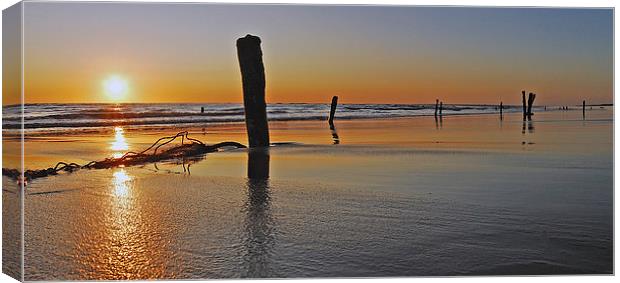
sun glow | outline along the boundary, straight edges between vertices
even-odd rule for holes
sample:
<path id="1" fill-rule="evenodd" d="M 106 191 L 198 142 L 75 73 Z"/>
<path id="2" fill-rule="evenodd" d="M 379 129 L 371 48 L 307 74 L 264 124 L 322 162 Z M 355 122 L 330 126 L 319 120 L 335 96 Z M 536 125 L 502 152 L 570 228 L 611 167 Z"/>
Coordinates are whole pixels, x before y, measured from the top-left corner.
<path id="1" fill-rule="evenodd" d="M 105 94 L 110 100 L 115 101 L 120 101 L 124 99 L 127 95 L 129 90 L 128 82 L 120 76 L 114 75 L 109 77 L 103 81 L 103 89 Z"/>

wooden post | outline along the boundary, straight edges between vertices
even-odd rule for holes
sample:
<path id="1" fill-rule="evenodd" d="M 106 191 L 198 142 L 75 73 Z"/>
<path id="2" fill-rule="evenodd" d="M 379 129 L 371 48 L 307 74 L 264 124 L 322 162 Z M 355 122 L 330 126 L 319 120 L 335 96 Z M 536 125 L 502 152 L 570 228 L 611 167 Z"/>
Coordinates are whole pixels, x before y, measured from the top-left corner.
<path id="1" fill-rule="evenodd" d="M 264 147 L 269 146 L 269 135 L 266 111 L 265 92 L 265 78 L 261 47 L 260 48 L 261 41 L 259 37 L 248 35 L 237 40 L 237 50 L 242 78 L 245 118 L 248 137 L 250 147 Z"/>
<path id="2" fill-rule="evenodd" d="M 439 115 L 442 116 L 443 102 L 440 102 L 439 109 Z"/>
<path id="3" fill-rule="evenodd" d="M 437 116 L 438 113 L 439 101 L 440 100 L 436 99 L 435 109 L 434 116 Z"/>
<path id="4" fill-rule="evenodd" d="M 500 109 L 500 116 L 504 115 L 503 114 L 503 102 L 500 102 L 499 111 Z"/>
<path id="5" fill-rule="evenodd" d="M 252 148 L 248 150 L 248 162 L 247 175 L 249 179 L 256 179 L 260 180 L 269 178 L 270 164 L 269 148 Z"/>
<path id="6" fill-rule="evenodd" d="M 526 102 L 525 94 L 525 91 L 523 89 L 522 94 L 522 98 L 523 114 L 523 115 L 524 120 L 527 115 Z"/>
<path id="7" fill-rule="evenodd" d="M 338 96 L 333 96 L 331 104 L 330 112 L 328 121 L 329 125 L 333 127 L 333 122 L 337 106 L 338 98 Z"/>
<path id="8" fill-rule="evenodd" d="M 532 109 L 535 98 L 536 95 L 533 93 L 529 93 L 528 100 L 527 115 L 530 116 L 533 114 L 532 111 Z"/>

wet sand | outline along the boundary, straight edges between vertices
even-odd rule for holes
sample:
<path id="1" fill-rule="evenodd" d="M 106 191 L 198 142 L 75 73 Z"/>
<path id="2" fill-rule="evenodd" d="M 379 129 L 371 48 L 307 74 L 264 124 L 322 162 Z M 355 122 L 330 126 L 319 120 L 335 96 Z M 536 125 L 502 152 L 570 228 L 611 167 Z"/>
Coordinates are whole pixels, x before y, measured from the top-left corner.
<path id="1" fill-rule="evenodd" d="M 83 170 L 76 173 L 34 180 L 28 184 L 25 198 L 26 280 L 172 278 L 304 277 L 512 274 L 612 273 L 613 169 L 613 110 L 588 111 L 585 121 L 579 111 L 536 112 L 531 122 L 523 122 L 519 114 L 500 115 L 451 116 L 435 121 L 434 117 L 336 121 L 338 145 L 325 121 L 283 122 L 270 123 L 272 142 L 283 143 L 271 148 L 268 156 L 245 150 L 232 150 L 210 154 L 201 159 L 106 170 Z M 28 137 L 26 144 L 26 168 L 37 169 L 52 166 L 58 161 L 85 163 L 127 151 L 145 148 L 158 138 L 177 131 L 117 129 L 103 133 L 45 137 Z M 205 129 L 190 129 L 193 137 L 209 143 L 230 140 L 246 143 L 244 125 L 229 124 Z M 17 190 L 14 182 L 3 177 L 5 195 Z M 268 178 L 246 178 L 268 173 Z"/>

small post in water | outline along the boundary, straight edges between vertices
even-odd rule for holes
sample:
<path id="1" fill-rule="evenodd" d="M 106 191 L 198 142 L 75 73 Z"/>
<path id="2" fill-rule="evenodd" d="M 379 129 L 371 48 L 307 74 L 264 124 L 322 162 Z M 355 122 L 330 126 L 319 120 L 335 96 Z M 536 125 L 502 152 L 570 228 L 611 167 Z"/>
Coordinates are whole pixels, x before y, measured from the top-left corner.
<path id="1" fill-rule="evenodd" d="M 500 112 L 500 118 L 503 114 L 503 102 L 500 102 L 499 108 Z"/>
<path id="2" fill-rule="evenodd" d="M 436 99 L 435 109 L 434 116 L 437 116 L 438 113 L 439 101 L 440 100 Z"/>
<path id="3" fill-rule="evenodd" d="M 439 115 L 442 116 L 443 104 L 443 102 L 440 102 L 439 107 Z"/>
<path id="4" fill-rule="evenodd" d="M 245 115 L 245 119 L 249 143 L 249 147 L 264 147 L 269 146 L 269 135 L 266 111 L 265 92 L 265 76 L 262 58 L 261 41 L 259 37 L 250 35 L 246 36 L 237 40 L 236 44 L 242 79 Z"/>
<path id="5" fill-rule="evenodd" d="M 585 110 L 586 102 L 584 99 L 582 102 L 582 113 L 584 120 L 585 118 Z"/>
<path id="6" fill-rule="evenodd" d="M 525 92 L 523 89 L 522 94 L 522 98 L 523 114 L 523 118 L 525 119 L 527 115 L 526 103 Z"/>
<path id="7" fill-rule="evenodd" d="M 333 122 L 337 106 L 338 98 L 338 96 L 333 96 L 331 104 L 330 112 L 328 121 L 330 126 L 333 127 Z"/>
<path id="8" fill-rule="evenodd" d="M 529 93 L 528 100 L 528 104 L 527 113 L 528 117 L 531 117 L 532 113 L 533 115 L 532 110 L 533 104 L 536 96 L 537 95 L 533 93 Z"/>

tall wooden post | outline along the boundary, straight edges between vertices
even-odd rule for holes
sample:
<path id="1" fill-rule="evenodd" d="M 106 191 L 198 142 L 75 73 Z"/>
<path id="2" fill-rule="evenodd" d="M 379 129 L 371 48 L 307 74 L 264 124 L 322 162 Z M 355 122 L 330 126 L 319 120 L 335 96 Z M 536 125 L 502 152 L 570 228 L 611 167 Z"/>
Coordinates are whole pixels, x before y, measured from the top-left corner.
<path id="1" fill-rule="evenodd" d="M 250 147 L 262 147 L 269 146 L 269 135 L 266 111 L 265 92 L 265 79 L 264 68 L 262 59 L 261 42 L 260 38 L 252 35 L 247 35 L 237 40 L 237 50 L 242 78 L 245 118 L 248 137 Z"/>
<path id="2" fill-rule="evenodd" d="M 499 111 L 500 109 L 500 116 L 504 115 L 503 114 L 503 102 L 500 102 Z"/>
<path id="3" fill-rule="evenodd" d="M 525 94 L 525 91 L 522 91 L 522 98 L 523 114 L 523 115 L 524 120 L 527 115 L 526 102 Z"/>
<path id="4" fill-rule="evenodd" d="M 435 109 L 434 116 L 437 116 L 438 113 L 439 101 L 440 100 L 436 99 Z"/>
<path id="5" fill-rule="evenodd" d="M 330 113 L 328 122 L 331 127 L 333 127 L 333 122 L 337 106 L 338 98 L 338 96 L 333 96 L 331 104 Z"/>
<path id="6" fill-rule="evenodd" d="M 439 109 L 439 115 L 442 116 L 443 104 L 443 102 L 440 102 Z"/>

